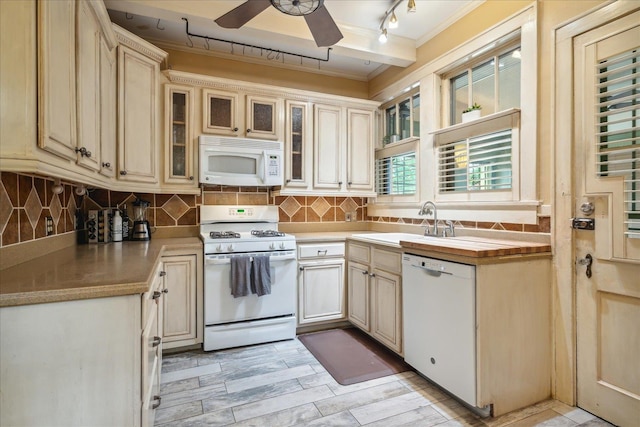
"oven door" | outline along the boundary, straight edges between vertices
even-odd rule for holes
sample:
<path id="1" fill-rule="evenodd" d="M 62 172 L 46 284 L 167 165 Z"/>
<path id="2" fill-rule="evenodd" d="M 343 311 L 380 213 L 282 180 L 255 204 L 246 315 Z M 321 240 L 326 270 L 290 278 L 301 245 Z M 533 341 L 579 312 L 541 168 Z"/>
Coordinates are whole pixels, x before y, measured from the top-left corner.
<path id="1" fill-rule="evenodd" d="M 231 254 L 213 255 L 205 255 L 204 292 L 205 304 L 204 308 L 205 324 L 207 326 L 281 316 L 295 315 L 296 309 L 297 292 L 296 279 L 296 259 L 295 250 L 266 253 L 242 254 L 245 255 L 270 255 L 271 281 L 271 294 L 260 296 L 253 294 L 243 297 L 234 298 L 231 293 L 230 270 L 230 262 Z"/>

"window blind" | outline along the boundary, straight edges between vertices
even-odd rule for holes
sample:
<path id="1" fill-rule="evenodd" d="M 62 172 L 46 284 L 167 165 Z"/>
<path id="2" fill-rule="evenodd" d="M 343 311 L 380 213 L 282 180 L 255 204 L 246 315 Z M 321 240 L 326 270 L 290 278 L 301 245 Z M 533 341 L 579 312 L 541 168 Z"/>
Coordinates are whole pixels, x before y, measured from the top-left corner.
<path id="1" fill-rule="evenodd" d="M 376 160 L 376 191 L 378 195 L 408 195 L 415 194 L 416 190 L 416 156 L 415 152 L 410 152 L 382 158 Z"/>
<path id="2" fill-rule="evenodd" d="M 508 190 L 512 188 L 512 129 L 505 129 L 499 131 L 441 145 L 439 149 L 439 192 L 458 192 Z"/>
<path id="3" fill-rule="evenodd" d="M 596 168 L 598 177 L 608 177 L 615 176 L 622 177 L 624 182 L 624 197 L 625 235 L 631 238 L 640 238 L 640 52 L 636 49 L 603 60 L 597 65 L 596 76 L 596 88 L 598 94 L 596 120 Z"/>

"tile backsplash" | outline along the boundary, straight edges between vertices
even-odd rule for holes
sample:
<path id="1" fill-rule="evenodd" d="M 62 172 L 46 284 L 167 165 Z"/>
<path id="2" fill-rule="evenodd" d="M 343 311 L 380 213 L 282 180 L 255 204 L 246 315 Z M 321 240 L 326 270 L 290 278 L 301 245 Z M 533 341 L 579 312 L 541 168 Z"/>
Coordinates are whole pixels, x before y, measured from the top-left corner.
<path id="1" fill-rule="evenodd" d="M 53 179 L 6 172 L 0 174 L 0 247 L 7 246 L 47 237 L 46 218 L 51 217 L 53 221 L 52 236 L 73 232 L 75 223 L 75 213 L 77 206 L 85 213 L 89 210 L 127 205 L 128 214 L 132 216 L 132 203 L 138 197 L 149 202 L 148 219 L 151 226 L 157 228 L 166 227 L 199 226 L 199 205 L 275 205 L 279 207 L 279 219 L 281 223 L 344 223 L 350 215 L 352 220 L 396 224 L 427 225 L 427 220 L 411 218 L 381 217 L 371 217 L 367 215 L 366 198 L 357 197 L 295 196 L 275 196 L 266 188 L 254 187 L 206 186 L 201 195 L 134 193 L 95 189 L 91 190 L 84 196 L 78 196 L 71 184 L 63 184 L 63 193 L 57 194 L 52 193 Z M 483 229 L 549 233 L 551 226 L 550 217 L 540 217 L 536 225 L 490 222 L 472 222 L 466 221 L 454 222 L 457 228 Z"/>

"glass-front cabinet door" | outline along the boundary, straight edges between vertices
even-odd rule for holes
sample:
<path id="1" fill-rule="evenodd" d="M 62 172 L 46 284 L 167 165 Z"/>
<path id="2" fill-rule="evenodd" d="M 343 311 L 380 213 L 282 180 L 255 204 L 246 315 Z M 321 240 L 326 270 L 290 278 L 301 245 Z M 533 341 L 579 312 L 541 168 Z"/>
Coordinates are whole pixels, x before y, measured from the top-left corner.
<path id="1" fill-rule="evenodd" d="M 237 93 L 208 89 L 203 89 L 203 132 L 222 135 L 237 136 L 240 130 L 239 123 L 239 98 Z"/>
<path id="2" fill-rule="evenodd" d="M 281 119 L 282 104 L 280 99 L 261 96 L 250 95 L 246 95 L 246 137 L 277 140 L 279 135 L 278 130 L 278 124 Z"/>
<path id="3" fill-rule="evenodd" d="M 286 167 L 284 188 L 296 188 L 307 187 L 309 182 L 308 178 L 310 170 L 307 164 L 310 159 L 309 145 L 311 141 L 308 135 L 310 129 L 308 125 L 308 104 L 304 102 L 290 101 L 286 101 L 285 124 L 285 147 Z"/>
<path id="4" fill-rule="evenodd" d="M 194 89 L 190 87 L 168 84 L 165 87 L 165 120 L 166 128 L 165 161 L 165 183 L 186 183 L 196 185 L 194 165 L 194 148 L 195 142 L 193 129 Z"/>

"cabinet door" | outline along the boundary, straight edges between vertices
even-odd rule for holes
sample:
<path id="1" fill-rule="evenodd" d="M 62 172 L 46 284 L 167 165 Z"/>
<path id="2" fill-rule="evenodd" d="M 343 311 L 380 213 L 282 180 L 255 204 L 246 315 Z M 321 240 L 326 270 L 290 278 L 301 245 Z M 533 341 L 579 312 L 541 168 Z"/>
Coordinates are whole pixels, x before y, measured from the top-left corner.
<path id="1" fill-rule="evenodd" d="M 116 49 L 110 49 L 105 40 L 101 37 L 100 44 L 100 98 L 101 102 L 100 113 L 100 173 L 105 176 L 111 178 L 115 177 L 116 159 L 116 131 L 117 127 L 116 116 L 116 96 L 117 74 Z"/>
<path id="2" fill-rule="evenodd" d="M 308 104 L 303 102 L 290 101 L 286 101 L 285 114 L 285 156 L 286 160 L 285 165 L 285 188 L 307 188 L 309 185 L 311 166 L 310 161 L 312 157 L 311 151 L 311 139 L 309 133 L 310 129 L 309 125 L 309 111 Z"/>
<path id="3" fill-rule="evenodd" d="M 239 129 L 239 99 L 237 93 L 207 89 L 203 89 L 203 121 L 203 132 L 224 135 L 234 136 L 238 135 Z"/>
<path id="4" fill-rule="evenodd" d="M 402 299 L 401 290 L 401 279 L 399 275 L 391 274 L 375 269 L 372 278 L 372 290 L 371 299 L 372 311 L 371 332 L 373 336 L 393 350 L 399 353 L 402 351 L 401 334 L 402 336 L 402 322 L 401 303 Z"/>
<path id="5" fill-rule="evenodd" d="M 165 87 L 165 154 L 164 177 L 165 182 L 185 184 L 193 187 L 197 186 L 197 182 L 194 178 L 195 174 L 194 167 L 193 104 L 194 100 L 194 89 L 190 87 L 168 84 Z"/>
<path id="6" fill-rule="evenodd" d="M 347 190 L 360 190 L 373 191 L 374 142 L 374 116 L 373 111 L 352 109 L 347 109 Z"/>
<path id="7" fill-rule="evenodd" d="M 253 138 L 277 140 L 279 135 L 278 127 L 282 120 L 282 101 L 276 98 L 264 97 L 252 95 L 246 95 L 246 136 Z"/>
<path id="8" fill-rule="evenodd" d="M 99 25 L 91 7 L 87 1 L 80 1 L 76 3 L 78 8 L 77 18 L 77 144 L 81 151 L 78 154 L 77 164 L 96 171 L 100 170 L 100 102 L 101 87 L 100 80 L 100 32 Z"/>
<path id="9" fill-rule="evenodd" d="M 350 262 L 348 265 L 348 293 L 349 321 L 360 328 L 366 331 L 370 331 L 370 304 L 369 281 L 369 272 L 367 266 Z"/>
<path id="10" fill-rule="evenodd" d="M 343 131 L 342 108 L 337 106 L 316 104 L 314 107 L 314 178 L 313 187 L 319 189 L 330 189 L 339 190 L 342 185 L 342 168 L 343 162 L 341 148 L 343 145 Z"/>
<path id="11" fill-rule="evenodd" d="M 123 45 L 119 45 L 118 61 L 118 159 L 119 179 L 136 182 L 151 183 L 158 183 L 156 154 L 158 137 L 158 82 L 159 64 L 153 60 Z"/>
<path id="12" fill-rule="evenodd" d="M 299 290 L 299 325 L 323 321 L 341 319 L 345 318 L 344 283 L 344 259 L 339 259 L 331 262 L 315 263 L 300 263 Z"/>
<path id="13" fill-rule="evenodd" d="M 194 340 L 197 335 L 196 324 L 197 320 L 196 295 L 196 287 L 197 283 L 196 274 L 196 255 L 185 255 L 183 256 L 175 256 L 163 257 L 164 284 L 163 289 L 167 291 L 163 303 L 163 345 L 167 348 L 172 348 L 168 343 L 184 340 Z"/>
<path id="14" fill-rule="evenodd" d="M 67 159 L 76 160 L 76 71 L 75 48 L 75 12 L 76 2 L 72 0 L 63 0 L 59 1 L 45 1 L 37 2 L 38 24 L 38 122 L 39 146 L 44 149 Z"/>

